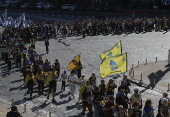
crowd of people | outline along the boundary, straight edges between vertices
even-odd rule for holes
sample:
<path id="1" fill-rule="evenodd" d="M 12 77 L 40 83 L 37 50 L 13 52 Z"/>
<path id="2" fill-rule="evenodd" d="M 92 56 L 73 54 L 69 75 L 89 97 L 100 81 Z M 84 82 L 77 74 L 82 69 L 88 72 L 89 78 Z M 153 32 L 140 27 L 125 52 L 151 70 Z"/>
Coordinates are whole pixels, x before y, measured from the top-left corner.
<path id="1" fill-rule="evenodd" d="M 101 83 L 97 86 L 96 79 L 97 81 L 95 72 L 91 74 L 90 78 L 85 78 L 86 76 L 79 73 L 82 73 L 74 68 L 69 74 L 65 71 L 60 71 L 60 64 L 57 58 L 52 65 L 47 57 L 44 62 L 42 58 L 36 51 L 36 45 L 37 37 L 40 36 L 45 40 L 46 51 L 48 55 L 49 39 L 52 37 L 57 38 L 58 35 L 62 35 L 64 37 L 74 35 L 83 35 L 84 38 L 87 35 L 97 35 L 104 34 L 104 35 L 112 33 L 117 34 L 137 32 L 136 33 L 151 31 L 154 30 L 163 30 L 168 31 L 169 27 L 169 20 L 165 17 L 160 19 L 158 18 L 141 18 L 122 20 L 124 19 L 117 20 L 113 20 L 103 19 L 99 20 L 95 19 L 95 20 L 76 21 L 72 23 L 71 22 L 63 23 L 60 22 L 52 24 L 47 21 L 40 25 L 33 22 L 31 28 L 21 29 L 17 29 L 10 27 L 5 28 L 1 35 L 0 46 L 2 48 L 10 48 L 11 51 L 7 53 L 1 53 L 2 58 L 8 65 L 8 70 L 11 70 L 12 63 L 11 61 L 15 62 L 17 68 L 21 68 L 21 72 L 24 78 L 24 84 L 28 89 L 24 96 L 29 94 L 31 99 L 33 98 L 32 94 L 34 89 L 37 84 L 38 88 L 38 95 L 44 95 L 48 100 L 52 93 L 52 102 L 55 103 L 56 90 L 57 82 L 62 82 L 61 91 L 63 92 L 67 88 L 66 85 L 69 84 L 70 95 L 70 99 L 75 99 L 77 87 L 79 91 L 79 102 L 82 102 L 82 114 L 84 117 L 87 107 L 89 116 L 100 117 L 142 117 L 154 117 L 154 112 L 158 112 L 157 117 L 169 117 L 168 105 L 170 100 L 167 93 L 163 93 L 163 97 L 159 100 L 159 106 L 158 110 L 154 110 L 151 99 L 146 100 L 145 104 L 142 104 L 142 98 L 139 92 L 139 89 L 135 88 L 134 93 L 129 97 L 131 83 L 130 81 L 125 74 L 119 87 L 112 78 L 106 84 L 105 80 L 101 80 Z M 48 89 L 48 93 L 44 90 L 47 85 Z"/>
<path id="2" fill-rule="evenodd" d="M 48 20 L 44 22 L 41 24 L 33 22 L 31 23 L 30 27 L 26 28 L 20 27 L 22 28 L 16 28 L 12 26 L 9 26 L 5 27 L 5 31 L 2 36 L 7 37 L 8 40 L 10 35 L 12 41 L 16 40 L 18 38 L 22 38 L 26 44 L 27 43 L 28 43 L 32 37 L 34 38 L 41 37 L 41 39 L 48 38 L 55 38 L 55 39 L 61 36 L 64 38 L 71 36 L 78 36 L 82 35 L 84 39 L 86 35 L 87 36 L 106 35 L 110 34 L 117 35 L 133 33 L 144 33 L 154 31 L 168 31 L 170 27 L 170 22 L 169 24 L 170 19 L 166 17 L 158 18 L 157 17 L 153 18 L 145 18 L 147 17 L 139 18 L 133 18 L 124 19 L 126 18 L 118 19 L 108 19 L 105 17 L 100 18 L 85 20 L 79 20 L 64 22 L 59 21 L 54 23 L 50 23 Z"/>

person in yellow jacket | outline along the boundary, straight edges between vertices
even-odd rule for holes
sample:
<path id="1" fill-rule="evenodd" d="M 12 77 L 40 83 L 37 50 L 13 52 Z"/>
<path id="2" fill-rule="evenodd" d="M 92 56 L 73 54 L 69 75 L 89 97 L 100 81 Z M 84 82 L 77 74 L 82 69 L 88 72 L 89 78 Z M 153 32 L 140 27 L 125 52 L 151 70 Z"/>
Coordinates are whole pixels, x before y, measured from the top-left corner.
<path id="1" fill-rule="evenodd" d="M 80 101 L 83 91 L 80 91 L 81 88 L 86 85 L 86 82 L 85 75 L 82 75 L 78 80 L 77 82 L 80 87 L 79 90 L 79 101 Z"/>
<path id="2" fill-rule="evenodd" d="M 28 89 L 25 95 L 28 95 L 30 92 L 30 99 L 32 99 L 33 87 L 35 83 L 35 78 L 32 72 L 29 72 L 26 77 L 24 83 L 25 86 L 26 84 Z"/>
<path id="3" fill-rule="evenodd" d="M 53 70 L 51 73 L 50 71 L 45 82 L 46 84 L 48 81 L 49 85 L 49 89 L 47 98 L 48 100 L 50 95 L 52 92 L 52 102 L 56 102 L 54 98 L 55 98 L 56 88 L 57 83 L 58 79 L 58 77 L 56 71 Z"/>
<path id="4" fill-rule="evenodd" d="M 81 94 L 81 96 L 84 91 L 86 87 L 89 87 L 90 92 L 92 93 L 93 89 L 91 85 L 90 86 L 90 81 L 86 81 L 86 84 L 79 89 L 79 94 Z"/>
<path id="5" fill-rule="evenodd" d="M 36 74 L 35 78 L 37 79 L 38 87 L 38 95 L 44 95 L 43 91 L 44 93 L 44 82 L 46 75 L 44 71 L 40 68 Z"/>

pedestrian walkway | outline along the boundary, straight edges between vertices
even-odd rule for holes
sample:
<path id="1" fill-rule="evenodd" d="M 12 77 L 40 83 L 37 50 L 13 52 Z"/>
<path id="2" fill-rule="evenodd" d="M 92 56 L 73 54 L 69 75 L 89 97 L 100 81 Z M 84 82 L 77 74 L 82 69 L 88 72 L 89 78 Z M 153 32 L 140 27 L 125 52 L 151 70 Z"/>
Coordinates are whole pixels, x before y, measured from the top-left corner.
<path id="1" fill-rule="evenodd" d="M 6 102 L 2 101 L 0 101 L 0 117 L 6 117 L 7 112 L 11 111 L 10 110 L 11 105 Z M 24 108 L 20 106 L 17 106 L 18 110 L 21 114 L 23 117 L 25 117 L 46 117 L 39 114 L 38 116 L 37 115 L 37 114 L 35 111 L 34 113 L 29 111 L 30 112 L 24 112 Z"/>
<path id="2" fill-rule="evenodd" d="M 156 88 L 166 91 L 168 91 L 168 87 L 170 82 L 169 80 L 170 72 L 169 73 L 170 69 L 170 66 L 168 65 L 168 61 L 157 61 L 159 62 L 154 62 L 142 64 L 137 65 L 132 68 L 134 69 L 131 69 L 130 74 L 131 78 L 137 80 L 135 81 L 144 85 L 149 88 Z"/>

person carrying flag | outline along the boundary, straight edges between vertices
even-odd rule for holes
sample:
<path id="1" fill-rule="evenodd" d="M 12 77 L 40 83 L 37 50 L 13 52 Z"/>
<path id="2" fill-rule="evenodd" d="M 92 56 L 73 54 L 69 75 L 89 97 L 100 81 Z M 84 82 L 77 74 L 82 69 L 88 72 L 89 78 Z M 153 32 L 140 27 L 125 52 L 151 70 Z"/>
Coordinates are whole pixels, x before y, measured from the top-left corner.
<path id="1" fill-rule="evenodd" d="M 38 72 L 37 72 L 35 77 L 36 77 L 38 85 L 38 95 L 45 95 L 43 94 L 44 90 L 44 86 L 45 74 L 43 70 L 42 71 L 42 67 L 39 66 Z"/>
<path id="2" fill-rule="evenodd" d="M 48 100 L 51 93 L 52 93 L 52 102 L 56 102 L 54 98 L 55 98 L 56 88 L 57 83 L 58 79 L 58 77 L 56 73 L 57 72 L 53 70 L 52 72 L 50 71 L 48 75 L 46 80 L 49 80 L 49 89 L 47 98 Z"/>
<path id="3" fill-rule="evenodd" d="M 33 87 L 35 83 L 35 78 L 32 72 L 30 71 L 27 75 L 24 82 L 24 85 L 27 85 L 28 90 L 27 91 L 25 95 L 28 95 L 30 92 L 30 99 L 32 99 Z"/>

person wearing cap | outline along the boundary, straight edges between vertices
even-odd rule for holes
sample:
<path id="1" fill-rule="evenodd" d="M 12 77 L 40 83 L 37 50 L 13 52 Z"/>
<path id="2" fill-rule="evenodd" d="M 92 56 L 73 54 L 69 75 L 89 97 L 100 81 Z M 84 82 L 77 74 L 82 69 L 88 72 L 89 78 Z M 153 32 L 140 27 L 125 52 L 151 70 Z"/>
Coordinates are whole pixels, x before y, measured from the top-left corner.
<path id="1" fill-rule="evenodd" d="M 61 87 L 61 91 L 65 91 L 66 82 L 67 78 L 67 74 L 65 70 L 64 70 L 63 74 L 61 76 L 62 86 Z"/>
<path id="2" fill-rule="evenodd" d="M 109 98 L 109 101 L 105 103 L 104 109 L 105 117 L 114 117 L 113 112 L 115 108 L 114 99 L 113 95 L 112 97 L 111 95 Z"/>
<path id="3" fill-rule="evenodd" d="M 134 93 L 130 98 L 130 102 L 133 107 L 133 104 L 136 102 L 140 103 L 139 104 L 139 108 L 142 109 L 142 99 L 140 93 L 139 95 L 139 91 L 138 88 L 136 88 L 134 89 Z"/>
<path id="4" fill-rule="evenodd" d="M 16 106 L 12 106 L 11 109 L 11 111 L 9 112 L 7 112 L 6 117 L 23 117 L 18 111 L 17 107 Z"/>
<path id="5" fill-rule="evenodd" d="M 78 77 L 76 75 L 75 71 L 71 71 L 71 75 L 69 76 L 68 80 L 70 87 L 70 91 L 71 95 L 73 98 L 74 99 L 75 98 L 74 93 L 75 95 L 76 88 Z"/>

